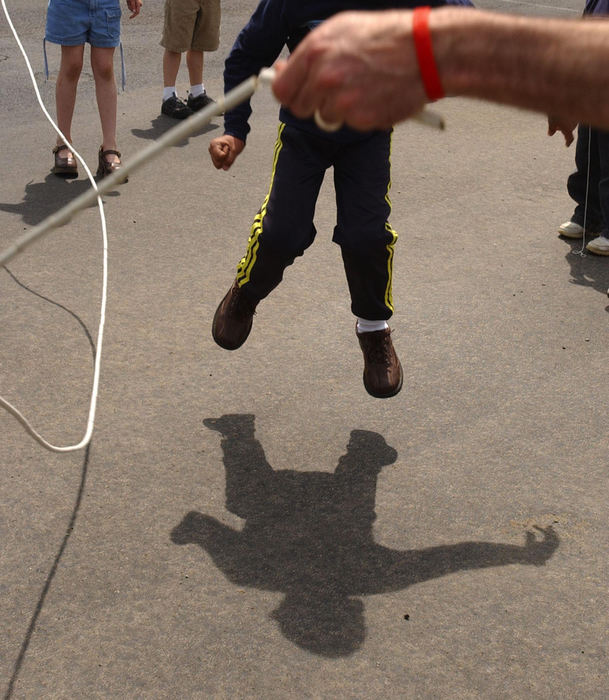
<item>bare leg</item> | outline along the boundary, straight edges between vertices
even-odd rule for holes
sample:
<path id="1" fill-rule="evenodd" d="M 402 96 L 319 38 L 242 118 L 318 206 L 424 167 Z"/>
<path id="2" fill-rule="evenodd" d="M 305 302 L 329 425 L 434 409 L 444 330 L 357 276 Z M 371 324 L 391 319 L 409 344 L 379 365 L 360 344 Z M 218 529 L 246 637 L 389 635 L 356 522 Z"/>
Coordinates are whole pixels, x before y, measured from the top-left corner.
<path id="1" fill-rule="evenodd" d="M 84 45 L 76 46 L 61 46 L 61 62 L 56 84 L 56 109 L 58 126 L 68 141 L 72 142 L 71 127 L 76 99 L 77 87 L 83 64 Z M 60 146 L 63 142 L 58 135 L 56 145 Z M 67 157 L 65 151 L 62 156 Z"/>
<path id="2" fill-rule="evenodd" d="M 181 53 L 170 51 L 165 49 L 163 57 L 163 73 L 164 87 L 170 87 L 175 86 L 180 65 L 181 57 Z"/>
<path id="3" fill-rule="evenodd" d="M 102 150 L 112 149 L 117 151 L 116 132 L 117 110 L 117 90 L 114 73 L 113 59 L 114 55 L 114 48 L 96 47 L 91 47 L 91 64 L 95 81 L 96 95 L 102 130 Z M 120 162 L 116 155 L 108 155 L 106 159 L 109 162 Z"/>
<path id="4" fill-rule="evenodd" d="M 186 60 L 190 81 L 190 85 L 197 85 L 203 83 L 203 77 L 204 55 L 202 51 L 190 50 L 186 54 Z"/>

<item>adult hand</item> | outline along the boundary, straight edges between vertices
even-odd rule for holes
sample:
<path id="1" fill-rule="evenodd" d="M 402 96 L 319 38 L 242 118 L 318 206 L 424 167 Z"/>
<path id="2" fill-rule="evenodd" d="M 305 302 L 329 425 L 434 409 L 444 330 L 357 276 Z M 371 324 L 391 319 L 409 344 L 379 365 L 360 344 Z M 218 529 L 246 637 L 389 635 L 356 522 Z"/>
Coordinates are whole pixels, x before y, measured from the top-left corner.
<path id="1" fill-rule="evenodd" d="M 245 142 L 237 137 L 227 134 L 211 139 L 208 149 L 214 166 L 218 169 L 228 170 L 232 165 L 237 157 L 243 150 L 245 146 Z"/>
<path id="2" fill-rule="evenodd" d="M 563 135 L 565 140 L 565 144 L 568 148 L 574 140 L 573 132 L 577 124 L 571 122 L 567 122 L 564 118 L 560 118 L 549 114 L 548 119 L 548 135 L 551 136 L 560 131 Z"/>
<path id="3" fill-rule="evenodd" d="M 130 19 L 136 17 L 139 13 L 142 6 L 142 0 L 127 0 L 127 4 L 128 8 L 131 12 Z"/>
<path id="4" fill-rule="evenodd" d="M 357 129 L 387 128 L 421 110 L 427 101 L 420 79 L 418 64 L 412 39 L 412 13 L 401 11 L 353 12 L 340 13 L 327 20 L 308 35 L 298 46 L 287 62 L 279 61 L 276 65 L 277 75 L 273 83 L 273 91 L 278 100 L 298 117 L 309 118 L 317 111 L 323 121 L 331 123 L 343 122 Z"/>

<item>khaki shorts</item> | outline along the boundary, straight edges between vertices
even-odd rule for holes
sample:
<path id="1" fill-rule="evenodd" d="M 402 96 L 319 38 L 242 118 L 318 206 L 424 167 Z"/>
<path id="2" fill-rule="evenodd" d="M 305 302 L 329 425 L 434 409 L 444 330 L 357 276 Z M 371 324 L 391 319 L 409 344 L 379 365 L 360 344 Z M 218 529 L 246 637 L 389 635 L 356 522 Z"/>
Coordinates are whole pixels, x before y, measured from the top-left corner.
<path id="1" fill-rule="evenodd" d="M 160 44 L 167 50 L 181 53 L 189 50 L 206 51 L 215 51 L 219 45 L 219 35 L 221 15 L 220 0 L 165 0 L 165 16 L 163 34 Z"/>

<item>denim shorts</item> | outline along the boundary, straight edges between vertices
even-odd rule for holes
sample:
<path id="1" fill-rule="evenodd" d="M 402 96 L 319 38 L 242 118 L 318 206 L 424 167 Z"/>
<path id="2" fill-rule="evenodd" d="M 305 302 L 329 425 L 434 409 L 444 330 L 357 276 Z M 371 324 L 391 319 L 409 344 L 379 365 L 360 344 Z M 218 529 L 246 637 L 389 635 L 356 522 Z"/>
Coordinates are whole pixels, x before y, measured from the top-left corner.
<path id="1" fill-rule="evenodd" d="M 106 48 L 119 46 L 120 40 L 120 24 L 121 12 L 119 0 L 49 0 L 47 12 L 45 40 L 65 46 L 76 46 L 89 43 L 94 47 Z"/>

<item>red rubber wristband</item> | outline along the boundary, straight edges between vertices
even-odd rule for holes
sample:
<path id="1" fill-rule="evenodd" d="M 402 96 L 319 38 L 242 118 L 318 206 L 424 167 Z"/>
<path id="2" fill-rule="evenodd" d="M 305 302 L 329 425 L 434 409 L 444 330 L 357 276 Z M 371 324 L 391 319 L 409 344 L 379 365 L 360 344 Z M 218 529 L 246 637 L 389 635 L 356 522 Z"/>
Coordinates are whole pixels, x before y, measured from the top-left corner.
<path id="1" fill-rule="evenodd" d="M 421 80 L 428 97 L 432 102 L 445 96 L 438 71 L 434 56 L 429 28 L 429 16 L 431 9 L 429 6 L 422 6 L 415 9 L 413 13 L 413 21 L 412 30 L 417 59 L 419 65 Z"/>

